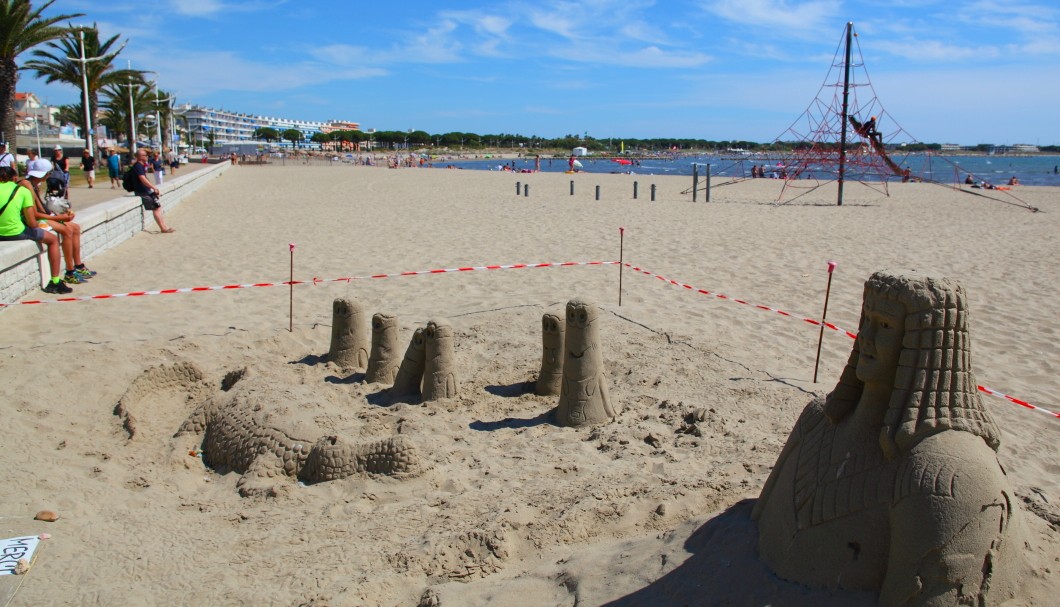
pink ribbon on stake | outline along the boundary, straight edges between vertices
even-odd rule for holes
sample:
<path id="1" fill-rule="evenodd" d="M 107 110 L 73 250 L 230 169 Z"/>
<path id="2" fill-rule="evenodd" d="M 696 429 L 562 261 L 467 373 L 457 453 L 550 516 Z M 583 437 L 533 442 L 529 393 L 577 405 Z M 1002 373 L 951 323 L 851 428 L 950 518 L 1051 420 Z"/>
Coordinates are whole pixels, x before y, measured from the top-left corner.
<path id="1" fill-rule="evenodd" d="M 836 268 L 838 264 L 837 262 L 833 260 L 829 260 L 827 263 L 828 273 L 831 274 Z"/>

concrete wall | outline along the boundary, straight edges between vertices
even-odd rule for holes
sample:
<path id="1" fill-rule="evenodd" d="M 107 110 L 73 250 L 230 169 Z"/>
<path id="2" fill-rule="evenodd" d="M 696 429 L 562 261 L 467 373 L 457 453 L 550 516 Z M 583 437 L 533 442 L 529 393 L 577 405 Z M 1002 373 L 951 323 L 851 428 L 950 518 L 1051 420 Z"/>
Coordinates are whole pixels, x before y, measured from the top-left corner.
<path id="1" fill-rule="evenodd" d="M 74 207 L 77 222 L 82 228 L 82 257 L 90 267 L 92 257 L 121 243 L 147 228 L 158 230 L 150 213 L 143 210 L 138 197 L 121 191 L 124 195 L 109 201 L 95 204 L 83 210 Z M 40 289 L 50 274 L 47 258 L 39 245 L 30 241 L 2 241 L 0 245 L 0 303 L 9 303 L 34 292 L 40 293 Z M 163 208 L 169 212 L 193 192 L 220 175 L 231 166 L 227 161 L 184 175 L 170 179 L 161 187 Z"/>

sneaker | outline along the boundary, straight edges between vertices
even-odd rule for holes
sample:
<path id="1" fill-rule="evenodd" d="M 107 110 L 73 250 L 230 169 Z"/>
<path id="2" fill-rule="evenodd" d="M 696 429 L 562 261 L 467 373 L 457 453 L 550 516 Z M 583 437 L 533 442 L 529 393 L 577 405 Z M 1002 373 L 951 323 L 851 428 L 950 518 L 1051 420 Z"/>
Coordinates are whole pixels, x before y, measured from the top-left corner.
<path id="1" fill-rule="evenodd" d="M 91 270 L 86 267 L 82 267 L 80 268 L 75 268 L 74 272 L 83 279 L 90 278 L 98 274 L 97 272 Z"/>
<path id="2" fill-rule="evenodd" d="M 81 277 L 77 274 L 73 272 L 66 272 L 60 282 L 71 284 L 81 284 L 83 281 Z"/>
<path id="3" fill-rule="evenodd" d="M 43 289 L 44 293 L 55 294 L 68 294 L 73 292 L 73 290 L 61 281 L 56 283 L 49 281 L 47 285 Z"/>

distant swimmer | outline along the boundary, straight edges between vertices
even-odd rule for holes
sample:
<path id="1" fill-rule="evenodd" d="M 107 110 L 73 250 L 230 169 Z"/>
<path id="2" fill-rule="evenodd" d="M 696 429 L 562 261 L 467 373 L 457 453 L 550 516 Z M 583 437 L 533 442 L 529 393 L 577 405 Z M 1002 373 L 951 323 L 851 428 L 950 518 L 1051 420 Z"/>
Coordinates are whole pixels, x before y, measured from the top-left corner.
<path id="1" fill-rule="evenodd" d="M 967 174 L 966 178 L 964 182 L 966 184 L 975 184 L 975 182 L 971 174 Z"/>
<path id="2" fill-rule="evenodd" d="M 1008 182 L 1009 187 L 1010 186 L 1015 186 L 1020 184 L 1019 180 L 1016 176 L 1012 176 Z"/>

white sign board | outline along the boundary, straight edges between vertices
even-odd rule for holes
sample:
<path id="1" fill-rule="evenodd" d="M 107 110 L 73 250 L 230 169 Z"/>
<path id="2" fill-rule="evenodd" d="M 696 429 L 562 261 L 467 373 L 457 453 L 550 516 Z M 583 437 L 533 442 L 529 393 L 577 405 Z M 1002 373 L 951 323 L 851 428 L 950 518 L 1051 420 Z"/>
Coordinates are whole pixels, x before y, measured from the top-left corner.
<path id="1" fill-rule="evenodd" d="M 33 555 L 40 541 L 38 536 L 27 536 L 0 540 L 0 575 L 13 575 L 17 564 L 19 560 L 24 559 L 32 562 Z"/>

